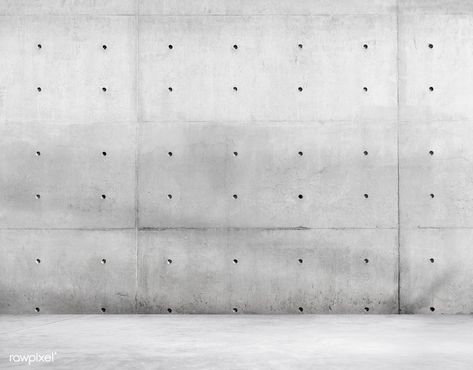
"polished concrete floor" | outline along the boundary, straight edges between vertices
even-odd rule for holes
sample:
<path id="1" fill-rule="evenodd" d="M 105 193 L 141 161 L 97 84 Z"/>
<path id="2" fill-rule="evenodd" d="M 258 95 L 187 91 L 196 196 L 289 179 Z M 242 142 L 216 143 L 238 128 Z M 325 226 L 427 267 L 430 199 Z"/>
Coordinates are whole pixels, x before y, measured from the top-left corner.
<path id="1" fill-rule="evenodd" d="M 0 369 L 36 366 L 44 368 L 73 369 L 245 369 L 463 369 L 473 369 L 473 316 L 398 316 L 352 315 L 336 316 L 297 315 L 293 316 L 151 315 L 30 315 L 26 316 L 0 316 Z M 31 366 L 24 359 L 30 358 Z M 29 355 L 33 357 L 19 357 Z"/>

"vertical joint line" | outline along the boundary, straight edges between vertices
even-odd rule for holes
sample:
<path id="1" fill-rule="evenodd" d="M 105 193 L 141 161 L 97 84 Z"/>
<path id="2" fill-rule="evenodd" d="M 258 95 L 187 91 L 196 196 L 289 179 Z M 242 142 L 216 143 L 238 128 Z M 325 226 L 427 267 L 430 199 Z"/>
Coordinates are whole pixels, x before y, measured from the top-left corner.
<path id="1" fill-rule="evenodd" d="M 397 247 L 398 251 L 397 256 L 397 302 L 398 314 L 401 314 L 401 228 L 400 205 L 400 134 L 400 76 L 399 71 L 400 73 L 399 36 L 400 23 L 399 20 L 399 0 L 397 0 L 396 9 L 396 61 L 397 83 L 396 89 L 397 91 L 397 220 L 398 224 L 397 231 Z"/>
<path id="2" fill-rule="evenodd" d="M 138 218 L 139 214 L 138 205 L 139 205 L 138 196 L 139 152 L 139 134 L 141 114 L 140 110 L 139 93 L 139 45 L 140 39 L 139 35 L 140 29 L 140 0 L 136 0 L 135 17 L 135 50 L 136 48 L 135 56 L 135 110 L 136 114 L 135 127 L 135 197 L 135 215 L 134 219 L 135 223 L 135 303 L 134 310 L 137 314 L 138 306 L 138 262 L 139 234 L 138 230 L 139 222 Z"/>

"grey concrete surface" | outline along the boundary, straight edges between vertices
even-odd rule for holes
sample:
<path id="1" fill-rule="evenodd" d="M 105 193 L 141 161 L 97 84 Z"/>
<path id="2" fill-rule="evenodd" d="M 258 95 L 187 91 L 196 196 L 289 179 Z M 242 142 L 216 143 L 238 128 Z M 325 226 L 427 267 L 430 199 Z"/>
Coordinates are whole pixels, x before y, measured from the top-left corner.
<path id="1" fill-rule="evenodd" d="M 206 230 L 171 230 L 139 232 L 138 279 L 138 312 L 149 313 L 166 313 L 169 308 L 176 313 L 228 313 L 235 309 L 240 313 L 281 313 L 298 314 L 301 310 L 305 313 L 396 313 L 398 297 L 397 286 L 397 230 L 242 230 L 238 231 Z"/>
<path id="2" fill-rule="evenodd" d="M 70 369 L 226 369 L 394 369 L 471 369 L 473 365 L 473 353 L 471 349 L 473 338 L 473 318 L 469 316 L 426 316 L 422 315 L 368 316 L 307 315 L 287 316 L 247 315 L 243 316 L 197 315 L 143 315 L 133 316 L 112 315 L 108 316 L 86 315 L 47 315 L 43 316 L 0 316 L 0 365 L 2 369 L 43 367 L 47 368 Z M 54 362 L 30 365 L 10 362 L 10 355 L 36 355 L 55 353 Z"/>
<path id="3" fill-rule="evenodd" d="M 228 313 L 236 309 L 241 313 L 378 313 L 473 313 L 473 281 L 469 268 L 473 262 L 470 244 L 473 213 L 471 182 L 473 98 L 471 65 L 473 4 L 465 0 L 121 0 L 0 0 L 0 313 L 132 313 Z"/>

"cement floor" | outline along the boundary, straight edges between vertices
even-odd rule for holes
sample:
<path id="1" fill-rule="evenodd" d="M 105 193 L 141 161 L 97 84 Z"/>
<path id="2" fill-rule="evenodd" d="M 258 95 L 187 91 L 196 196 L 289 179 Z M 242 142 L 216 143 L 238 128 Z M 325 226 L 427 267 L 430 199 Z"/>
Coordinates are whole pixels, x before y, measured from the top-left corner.
<path id="1" fill-rule="evenodd" d="M 246 369 L 469 369 L 473 369 L 473 316 L 383 316 L 367 315 L 321 316 L 309 315 L 289 316 L 155 315 L 38 315 L 34 316 L 0 316 L 0 369 L 29 367 L 28 363 L 10 362 L 10 355 L 45 355 L 54 352 L 54 362 L 39 362 L 30 364 L 44 368 L 75 369 Z M 11 357 L 12 361 L 19 360 L 17 356 Z"/>

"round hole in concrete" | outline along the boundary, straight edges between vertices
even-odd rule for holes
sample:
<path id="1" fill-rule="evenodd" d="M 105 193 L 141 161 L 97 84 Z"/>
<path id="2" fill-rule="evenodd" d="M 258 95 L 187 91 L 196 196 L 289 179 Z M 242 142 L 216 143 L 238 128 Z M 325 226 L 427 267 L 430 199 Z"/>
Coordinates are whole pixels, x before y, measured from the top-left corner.
<path id="1" fill-rule="evenodd" d="M 173 153 L 172 152 L 168 152 L 168 156 L 171 157 L 173 156 Z"/>
<path id="2" fill-rule="evenodd" d="M 167 311 L 168 313 L 172 313 L 172 309 L 170 308 L 168 308 Z"/>
<path id="3" fill-rule="evenodd" d="M 238 195 L 237 194 L 233 194 L 233 198 L 236 199 L 238 198 Z"/>
<path id="4" fill-rule="evenodd" d="M 298 309 L 301 313 L 302 312 L 304 311 L 303 307 L 298 307 Z"/>
<path id="5" fill-rule="evenodd" d="M 173 262 L 173 260 L 171 259 L 167 259 L 167 264 L 172 264 Z"/>
<path id="6" fill-rule="evenodd" d="M 432 49 L 433 48 L 433 44 L 429 43 L 428 46 L 428 47 Z"/>
<path id="7" fill-rule="evenodd" d="M 105 51 L 107 49 L 107 45 L 103 44 L 105 45 L 102 45 L 102 47 Z"/>
<path id="8" fill-rule="evenodd" d="M 236 152 L 233 152 L 233 154 L 234 156 L 238 156 L 238 152 L 234 151 Z"/>
<path id="9" fill-rule="evenodd" d="M 370 196 L 368 194 L 364 194 L 364 198 L 368 199 L 367 198 Z"/>
<path id="10" fill-rule="evenodd" d="M 37 91 L 40 92 L 42 91 L 41 87 L 37 87 Z"/>
<path id="11" fill-rule="evenodd" d="M 363 153 L 366 157 L 368 155 L 368 151 L 364 151 Z"/>
<path id="12" fill-rule="evenodd" d="M 106 264 L 107 260 L 104 258 L 102 259 L 101 260 L 101 264 Z"/>
<path id="13" fill-rule="evenodd" d="M 103 151 L 102 154 L 103 156 L 107 156 L 107 152 Z"/>
<path id="14" fill-rule="evenodd" d="M 173 194 L 169 194 L 167 195 L 168 199 L 172 199 L 173 196 L 171 195 Z"/>
<path id="15" fill-rule="evenodd" d="M 303 263 L 303 259 L 301 258 L 298 259 L 299 264 L 302 264 Z"/>
<path id="16" fill-rule="evenodd" d="M 106 308 L 104 307 L 102 307 L 101 310 L 101 312 L 105 313 L 106 312 Z"/>
<path id="17" fill-rule="evenodd" d="M 433 312 L 435 311 L 435 307 L 430 307 L 430 311 Z"/>
<path id="18" fill-rule="evenodd" d="M 106 195 L 104 194 L 102 194 L 101 197 L 102 199 L 106 199 Z"/>
<path id="19" fill-rule="evenodd" d="M 34 261 L 36 261 L 36 264 L 40 264 L 41 262 L 42 261 L 38 258 Z"/>
<path id="20" fill-rule="evenodd" d="M 233 263 L 236 264 L 238 264 L 239 260 L 238 262 L 238 259 L 233 259 Z"/>
<path id="21" fill-rule="evenodd" d="M 171 44 L 169 44 L 168 47 L 171 51 L 173 49 L 173 45 Z"/>
<path id="22" fill-rule="evenodd" d="M 432 264 L 433 263 L 435 262 L 434 258 L 430 258 L 429 260 Z"/>
<path id="23" fill-rule="evenodd" d="M 36 312 L 40 312 L 40 308 L 38 307 L 36 307 L 35 310 Z"/>
<path id="24" fill-rule="evenodd" d="M 303 195 L 301 194 L 299 194 L 298 197 L 299 199 L 303 199 Z"/>
<path id="25" fill-rule="evenodd" d="M 434 155 L 434 151 L 430 150 L 429 153 L 432 157 Z"/>
<path id="26" fill-rule="evenodd" d="M 434 91 L 434 89 L 432 86 L 430 87 L 429 88 L 430 91 Z"/>
<path id="27" fill-rule="evenodd" d="M 234 44 L 233 47 L 236 51 L 238 49 L 238 45 L 236 44 Z"/>
<path id="28" fill-rule="evenodd" d="M 301 151 L 299 151 L 298 154 L 299 156 L 303 156 L 303 152 Z"/>
<path id="29" fill-rule="evenodd" d="M 301 92 L 303 91 L 303 88 L 302 87 L 298 87 L 298 91 Z"/>

